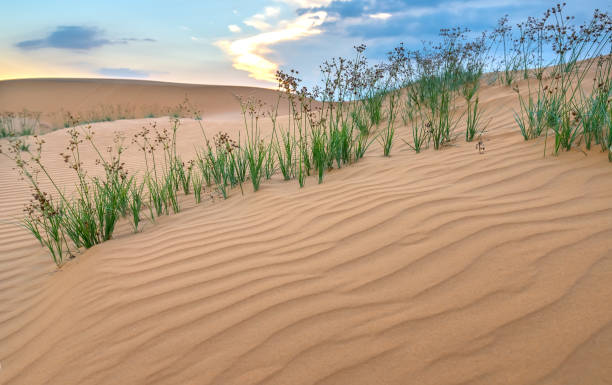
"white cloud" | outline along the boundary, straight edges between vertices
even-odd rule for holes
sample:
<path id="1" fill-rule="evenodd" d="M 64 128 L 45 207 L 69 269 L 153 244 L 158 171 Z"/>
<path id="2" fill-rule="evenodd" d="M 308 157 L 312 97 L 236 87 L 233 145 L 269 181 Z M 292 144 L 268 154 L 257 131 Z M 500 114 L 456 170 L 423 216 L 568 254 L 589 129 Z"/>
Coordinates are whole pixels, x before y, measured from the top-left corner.
<path id="1" fill-rule="evenodd" d="M 280 13 L 280 8 L 278 7 L 266 7 L 264 11 L 264 15 L 267 17 L 277 17 Z"/>
<path id="2" fill-rule="evenodd" d="M 377 13 L 375 14 L 370 14 L 369 17 L 373 19 L 381 20 L 385 20 L 393 16 L 389 13 Z"/>
<path id="3" fill-rule="evenodd" d="M 263 13 L 259 13 L 254 15 L 248 19 L 244 20 L 244 24 L 252 27 L 261 31 L 269 30 L 272 26 L 265 20 L 277 17 L 281 11 L 279 7 L 266 7 Z"/>
<path id="4" fill-rule="evenodd" d="M 273 29 L 270 25 L 270 30 L 247 37 L 238 39 L 232 41 L 224 40 L 215 43 L 232 57 L 233 67 L 239 70 L 248 72 L 250 77 L 255 79 L 275 82 L 275 74 L 278 68 L 278 64 L 273 62 L 264 56 L 272 51 L 270 47 L 280 42 L 298 40 L 302 38 L 318 34 L 322 32 L 319 28 L 328 18 L 327 12 L 322 11 L 305 13 L 292 20 L 280 20 Z"/>
<path id="5" fill-rule="evenodd" d="M 521 0 L 469 0 L 467 1 L 454 1 L 446 3 L 442 3 L 434 6 L 414 7 L 408 8 L 399 12 L 398 15 L 416 18 L 445 12 L 455 14 L 460 14 L 468 10 L 476 10 L 494 8 L 498 8 L 512 5 L 516 5 L 526 2 Z"/>
<path id="6" fill-rule="evenodd" d="M 300 8 L 305 8 L 309 9 L 329 6 L 334 0 L 276 0 L 276 1 Z M 343 2 L 348 2 L 352 0 L 337 0 Z"/>
<path id="7" fill-rule="evenodd" d="M 242 30 L 239 26 L 235 25 L 228 25 L 228 29 L 232 32 L 234 33 L 238 33 L 242 31 Z"/>
<path id="8" fill-rule="evenodd" d="M 271 25 L 264 21 L 260 19 L 256 18 L 252 18 L 244 21 L 244 25 L 250 26 L 258 30 L 263 31 L 271 29 Z"/>

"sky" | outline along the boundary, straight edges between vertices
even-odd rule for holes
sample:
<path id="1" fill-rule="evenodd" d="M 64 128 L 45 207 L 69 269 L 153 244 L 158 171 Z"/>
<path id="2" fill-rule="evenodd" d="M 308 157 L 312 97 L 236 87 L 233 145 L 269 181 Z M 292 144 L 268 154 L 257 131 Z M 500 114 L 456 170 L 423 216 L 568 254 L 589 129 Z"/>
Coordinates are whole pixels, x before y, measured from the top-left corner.
<path id="1" fill-rule="evenodd" d="M 105 78 L 123 78 L 206 84 L 245 85 L 267 87 L 275 87 L 274 73 L 278 69 L 297 69 L 305 80 L 314 81 L 318 76 L 319 66 L 324 60 L 337 56 L 351 56 L 355 45 L 366 44 L 368 58 L 378 60 L 401 41 L 411 48 L 419 48 L 422 41 L 435 40 L 440 29 L 458 26 L 467 27 L 476 32 L 493 29 L 501 16 L 507 13 L 514 24 L 531 16 L 538 16 L 557 2 L 540 0 L 220 0 L 105 0 L 31 0 L 25 1 L 2 0 L 3 20 L 0 26 L 0 79 L 56 77 Z M 611 11 L 612 0 L 566 0 L 568 12 L 578 20 L 587 18 L 595 8 Z"/>

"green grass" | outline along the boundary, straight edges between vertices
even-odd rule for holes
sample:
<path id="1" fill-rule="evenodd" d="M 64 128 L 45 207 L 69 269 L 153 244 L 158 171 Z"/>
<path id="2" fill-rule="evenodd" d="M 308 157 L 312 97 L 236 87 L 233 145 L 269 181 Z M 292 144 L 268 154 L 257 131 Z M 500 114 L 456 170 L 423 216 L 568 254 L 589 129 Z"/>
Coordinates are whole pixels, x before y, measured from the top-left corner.
<path id="1" fill-rule="evenodd" d="M 256 101 L 250 99 L 245 102 L 241 101 L 241 108 L 244 120 L 246 137 L 246 143 L 244 148 L 242 154 L 245 159 L 248 166 L 249 177 L 252 183 L 254 192 L 259 190 L 261 181 L 264 175 L 264 165 L 269 156 L 272 147 L 264 142 L 260 135 L 259 124 L 259 119 L 263 116 Z"/>
<path id="2" fill-rule="evenodd" d="M 138 185 L 134 183 L 131 187 L 130 196 L 128 201 L 129 211 L 131 215 L 133 231 L 135 233 L 139 231 L 139 225 L 142 219 L 142 213 L 144 205 L 144 196 L 143 194 L 145 185 L 144 181 Z"/>
<path id="3" fill-rule="evenodd" d="M 515 113 L 515 119 L 522 135 L 526 141 L 545 135 L 544 156 L 546 154 L 550 135 L 554 140 L 552 150 L 555 155 L 562 151 L 568 151 L 583 143 L 588 151 L 593 144 L 604 144 L 601 150 L 610 151 L 605 145 L 608 116 L 607 111 L 612 88 L 612 49 L 611 45 L 612 33 L 610 18 L 608 14 L 595 11 L 591 20 L 579 26 L 571 23 L 573 19 L 565 14 L 564 6 L 558 5 L 549 10 L 542 19 L 537 19 L 535 24 L 519 24 L 517 33 L 513 35 L 510 27 L 506 33 L 518 42 L 513 49 L 520 63 L 528 92 L 521 93 L 519 87 L 515 85 L 520 105 L 519 111 Z M 542 55 L 546 51 L 553 51 L 552 60 L 546 65 Z M 594 71 L 595 75 L 590 93 L 588 92 L 587 77 Z M 525 35 L 530 39 L 522 39 Z"/>
<path id="4" fill-rule="evenodd" d="M 40 118 L 41 114 L 36 112 L 32 112 L 25 109 L 17 113 L 9 112 L 0 113 L 0 139 L 5 138 L 12 139 L 25 136 L 30 136 L 40 132 Z"/>
<path id="5" fill-rule="evenodd" d="M 35 140 L 36 149 L 32 153 L 23 151 L 19 140 L 11 142 L 8 151 L 2 153 L 14 161 L 22 176 L 29 181 L 34 192 L 34 200 L 27 208 L 27 215 L 24 221 L 24 227 L 30 231 L 40 243 L 48 249 L 55 263 L 60 267 L 66 254 L 70 254 L 72 249 L 89 248 L 104 241 L 111 239 L 117 222 L 121 216 L 126 214 L 130 199 L 129 194 L 133 181 L 133 177 L 128 177 L 124 171 L 121 161 L 122 146 L 120 138 L 116 140 L 117 145 L 109 158 L 104 158 L 93 142 L 92 132 L 73 129 L 69 133 L 71 138 L 67 153 L 62 155 L 67 165 L 76 175 L 78 181 L 75 196 L 67 196 L 51 176 L 41 160 L 43 140 L 36 135 Z M 83 142 L 88 142 L 99 156 L 99 162 L 105 170 L 105 176 L 100 178 L 89 178 L 83 169 L 80 155 Z M 51 194 L 42 191 L 38 175 L 42 175 L 50 181 L 57 198 L 53 199 Z"/>

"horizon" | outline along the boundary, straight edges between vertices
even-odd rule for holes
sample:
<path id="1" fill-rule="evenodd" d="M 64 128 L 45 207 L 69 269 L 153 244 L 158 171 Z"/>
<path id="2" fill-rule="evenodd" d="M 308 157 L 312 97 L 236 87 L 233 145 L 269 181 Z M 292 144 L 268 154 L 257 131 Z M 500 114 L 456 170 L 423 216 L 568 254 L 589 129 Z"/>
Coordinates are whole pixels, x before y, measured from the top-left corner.
<path id="1" fill-rule="evenodd" d="M 492 30 L 501 16 L 508 14 L 513 25 L 529 16 L 540 15 L 556 1 L 501 1 L 479 0 L 457 1 L 345 0 L 270 0 L 253 3 L 237 0 L 224 3 L 204 4 L 192 1 L 169 4 L 157 1 L 149 5 L 142 1 L 121 4 L 114 2 L 80 5 L 74 0 L 64 0 L 51 3 L 36 1 L 27 5 L 14 3 L 6 6 L 7 21 L 1 28 L 0 44 L 4 54 L 0 62 L 0 80 L 39 79 L 124 79 L 202 85 L 224 85 L 275 88 L 275 70 L 297 69 L 305 82 L 311 84 L 319 78 L 319 64 L 332 57 L 352 55 L 353 47 L 362 43 L 368 45 L 367 58 L 374 61 L 381 60 L 388 51 L 402 42 L 410 49 L 420 49 L 422 41 L 435 41 L 441 28 L 457 26 L 466 27 L 475 33 Z M 595 8 L 606 10 L 609 2 L 596 0 L 585 2 L 567 1 L 567 12 L 580 20 L 587 19 Z M 214 16 L 202 20 L 201 14 Z"/>

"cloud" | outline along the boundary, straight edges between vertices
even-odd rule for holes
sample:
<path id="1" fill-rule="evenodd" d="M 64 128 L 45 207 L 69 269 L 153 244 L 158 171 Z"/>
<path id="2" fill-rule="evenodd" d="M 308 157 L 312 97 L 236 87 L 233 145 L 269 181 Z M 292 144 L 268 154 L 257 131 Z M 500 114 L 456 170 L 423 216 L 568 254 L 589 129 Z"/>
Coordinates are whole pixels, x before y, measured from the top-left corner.
<path id="1" fill-rule="evenodd" d="M 247 37 L 230 41 L 226 40 L 218 41 L 216 44 L 232 57 L 234 68 L 248 72 L 250 77 L 255 79 L 275 82 L 275 74 L 279 65 L 264 57 L 273 51 L 269 47 L 282 42 L 297 40 L 306 37 L 318 34 L 322 32 L 319 28 L 328 18 L 327 12 L 321 11 L 317 12 L 307 13 L 303 14 L 292 20 L 281 20 L 274 28 L 269 31 L 263 32 Z"/>
<path id="2" fill-rule="evenodd" d="M 126 44 L 129 42 L 154 42 L 154 39 L 147 38 L 143 39 L 131 38 L 121 38 L 117 40 L 110 40 L 103 37 L 103 31 L 94 27 L 72 26 L 59 26 L 46 37 L 39 39 L 27 40 L 16 43 L 15 46 L 25 50 L 32 50 L 46 48 L 68 49 L 75 50 L 88 50 L 106 45 L 119 44 Z"/>
<path id="3" fill-rule="evenodd" d="M 110 77 L 129 78 L 147 78 L 151 75 L 149 72 L 127 68 L 121 67 L 123 68 L 101 68 L 96 72 L 101 75 Z"/>
<path id="4" fill-rule="evenodd" d="M 89 27 L 69 26 L 59 26 L 45 38 L 22 41 L 16 44 L 17 47 L 28 50 L 44 48 L 76 49 L 81 50 L 90 49 L 113 43 L 111 41 L 100 37 L 101 31 L 96 28 Z"/>
<path id="5" fill-rule="evenodd" d="M 277 0 L 277 1 L 293 6 L 304 9 L 311 9 L 316 8 L 327 7 L 335 1 L 333 0 Z M 341 2 L 347 2 L 352 0 L 335 0 Z"/>
<path id="6" fill-rule="evenodd" d="M 333 34 L 372 42 L 377 39 L 376 45 L 381 38 L 395 41 L 416 39 L 416 41 L 434 39 L 438 38 L 439 28 L 450 27 L 460 24 L 477 31 L 493 28 L 497 18 L 484 17 L 486 13 L 503 11 L 511 13 L 511 9 L 521 8 L 541 0 L 435 0 L 354 0 L 350 1 L 333 1 L 326 6 L 308 10 L 298 9 L 298 13 L 303 12 L 325 11 L 330 16 L 326 24 L 322 26 L 326 31 Z"/>
<path id="7" fill-rule="evenodd" d="M 114 44 L 125 44 L 129 42 L 156 42 L 156 40 L 151 38 L 122 38 L 111 42 Z"/>
<path id="8" fill-rule="evenodd" d="M 280 13 L 280 8 L 276 7 L 266 7 L 263 13 L 256 14 L 249 18 L 244 21 L 244 24 L 252 27 L 261 31 L 268 30 L 271 28 L 271 25 L 264 20 L 277 17 Z"/>
<path id="9" fill-rule="evenodd" d="M 264 9 L 264 13 L 265 17 L 277 17 L 280 13 L 280 8 L 278 7 L 267 7 Z"/>
<path id="10" fill-rule="evenodd" d="M 348 1 L 336 0 L 316 8 L 316 10 L 322 10 L 332 14 L 336 14 L 341 17 L 351 17 L 366 16 L 370 14 L 388 14 L 409 17 L 419 18 L 425 16 L 444 13 L 457 14 L 470 10 L 480 10 L 507 7 L 515 7 L 529 2 L 525 0 L 451 0 L 433 1 L 413 0 L 409 1 L 403 0 L 378 1 L 374 0 L 356 0 Z"/>
<path id="11" fill-rule="evenodd" d="M 382 12 L 381 13 L 371 14 L 369 16 L 370 18 L 380 20 L 385 20 L 393 16 L 391 15 L 393 14 Z"/>
<path id="12" fill-rule="evenodd" d="M 244 21 L 244 25 L 250 26 L 258 30 L 262 31 L 269 30 L 272 26 L 266 22 L 262 20 L 254 18 L 252 18 Z"/>
<path id="13" fill-rule="evenodd" d="M 234 24 L 230 24 L 232 25 L 228 25 L 227 28 L 228 29 L 232 32 L 237 33 L 242 32 L 242 28 Z"/>

